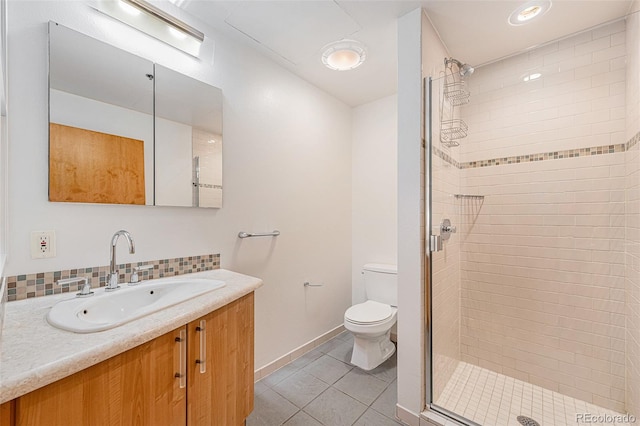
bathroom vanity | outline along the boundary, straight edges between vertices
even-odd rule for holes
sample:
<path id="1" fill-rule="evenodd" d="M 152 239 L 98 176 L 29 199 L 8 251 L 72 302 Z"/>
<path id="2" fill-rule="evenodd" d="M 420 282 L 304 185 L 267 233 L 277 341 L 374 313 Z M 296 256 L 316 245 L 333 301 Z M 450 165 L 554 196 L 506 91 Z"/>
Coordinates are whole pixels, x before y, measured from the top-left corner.
<path id="1" fill-rule="evenodd" d="M 241 425 L 253 409 L 254 349 L 254 290 L 261 285 L 261 280 L 223 270 L 216 270 L 191 275 L 213 277 L 227 282 L 225 287 L 116 328 L 98 333 L 78 334 L 55 329 L 46 323 L 43 315 L 55 301 L 31 300 L 11 304 L 35 304 L 29 314 L 20 306 L 8 309 L 6 331 L 3 336 L 0 372 L 0 422 L 1 426 L 90 424 L 111 425 L 143 424 L 148 425 Z M 60 299 L 56 296 L 38 299 Z M 30 316 L 34 317 L 28 322 L 22 322 Z"/>

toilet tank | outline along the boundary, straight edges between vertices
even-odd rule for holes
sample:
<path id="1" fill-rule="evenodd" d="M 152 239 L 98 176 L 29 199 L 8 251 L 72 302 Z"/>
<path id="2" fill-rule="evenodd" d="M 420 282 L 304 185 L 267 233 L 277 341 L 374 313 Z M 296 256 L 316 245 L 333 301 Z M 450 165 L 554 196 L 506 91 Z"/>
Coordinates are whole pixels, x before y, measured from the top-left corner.
<path id="1" fill-rule="evenodd" d="M 397 266 L 385 264 L 365 264 L 362 271 L 364 278 L 365 289 L 367 300 L 371 300 L 391 305 L 392 306 L 397 306 Z"/>

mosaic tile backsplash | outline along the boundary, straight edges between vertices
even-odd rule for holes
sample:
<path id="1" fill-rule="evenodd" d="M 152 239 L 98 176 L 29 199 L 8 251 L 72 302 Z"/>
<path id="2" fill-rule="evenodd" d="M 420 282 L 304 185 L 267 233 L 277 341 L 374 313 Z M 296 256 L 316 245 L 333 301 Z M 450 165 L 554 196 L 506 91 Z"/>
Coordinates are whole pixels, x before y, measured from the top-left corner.
<path id="1" fill-rule="evenodd" d="M 87 277 L 90 281 L 92 288 L 102 287 L 106 285 L 107 276 L 109 272 L 109 266 L 97 266 L 91 267 L 12 276 L 7 277 L 7 293 L 8 301 L 13 301 L 42 296 L 56 294 L 79 291 L 81 286 L 76 283 L 68 285 L 57 285 L 56 282 L 60 279 L 82 276 Z M 142 262 L 121 264 L 117 265 L 119 273 L 119 282 L 124 283 L 129 282 L 133 269 L 138 266 L 153 265 L 153 268 L 138 271 L 140 281 L 216 269 L 220 268 L 220 254 L 209 254 L 207 255 L 193 256 Z"/>

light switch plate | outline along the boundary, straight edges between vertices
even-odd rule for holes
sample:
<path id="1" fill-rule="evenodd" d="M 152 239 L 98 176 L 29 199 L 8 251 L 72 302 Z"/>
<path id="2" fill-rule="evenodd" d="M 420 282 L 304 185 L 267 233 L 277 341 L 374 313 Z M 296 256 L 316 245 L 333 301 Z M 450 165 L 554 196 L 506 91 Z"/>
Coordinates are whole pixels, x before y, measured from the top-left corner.
<path id="1" fill-rule="evenodd" d="M 38 259 L 56 257 L 56 244 L 55 231 L 33 231 L 31 234 L 31 255 L 32 259 Z"/>

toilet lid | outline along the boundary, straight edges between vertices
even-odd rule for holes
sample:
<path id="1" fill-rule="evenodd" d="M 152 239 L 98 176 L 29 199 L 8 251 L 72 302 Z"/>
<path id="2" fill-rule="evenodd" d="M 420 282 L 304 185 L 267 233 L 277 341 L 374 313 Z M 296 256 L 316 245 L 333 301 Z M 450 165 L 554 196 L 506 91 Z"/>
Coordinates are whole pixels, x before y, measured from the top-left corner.
<path id="1" fill-rule="evenodd" d="M 345 318 L 351 322 L 364 324 L 369 323 L 375 323 L 383 321 L 392 316 L 393 312 L 393 308 L 389 305 L 373 301 L 367 301 L 361 304 L 357 304 L 347 309 L 345 313 Z"/>

